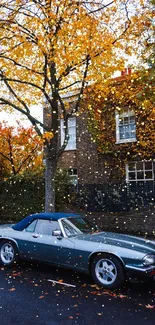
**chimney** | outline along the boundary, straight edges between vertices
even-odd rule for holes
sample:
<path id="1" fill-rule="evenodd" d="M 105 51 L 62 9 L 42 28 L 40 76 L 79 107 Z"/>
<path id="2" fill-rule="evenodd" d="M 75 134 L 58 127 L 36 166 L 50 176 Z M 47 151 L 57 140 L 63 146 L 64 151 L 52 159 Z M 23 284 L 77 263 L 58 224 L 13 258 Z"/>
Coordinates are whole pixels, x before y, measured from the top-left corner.
<path id="1" fill-rule="evenodd" d="M 121 76 L 131 75 L 132 69 L 130 68 L 126 68 L 122 71 L 121 72 Z"/>

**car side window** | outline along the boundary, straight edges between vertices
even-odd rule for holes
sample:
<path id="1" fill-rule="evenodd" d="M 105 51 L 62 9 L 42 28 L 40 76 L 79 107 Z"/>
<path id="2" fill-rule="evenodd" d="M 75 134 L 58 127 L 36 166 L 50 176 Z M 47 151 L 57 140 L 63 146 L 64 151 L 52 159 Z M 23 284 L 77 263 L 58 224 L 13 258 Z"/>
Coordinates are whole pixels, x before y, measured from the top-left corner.
<path id="1" fill-rule="evenodd" d="M 36 223 L 37 225 L 37 220 L 35 220 L 25 229 L 27 232 L 31 232 L 31 233 L 35 231 Z"/>
<path id="2" fill-rule="evenodd" d="M 35 234 L 36 233 L 44 235 L 48 235 L 52 236 L 53 231 L 56 230 L 60 230 L 60 227 L 58 222 L 56 221 L 47 220 L 39 219 L 36 226 L 35 230 Z"/>

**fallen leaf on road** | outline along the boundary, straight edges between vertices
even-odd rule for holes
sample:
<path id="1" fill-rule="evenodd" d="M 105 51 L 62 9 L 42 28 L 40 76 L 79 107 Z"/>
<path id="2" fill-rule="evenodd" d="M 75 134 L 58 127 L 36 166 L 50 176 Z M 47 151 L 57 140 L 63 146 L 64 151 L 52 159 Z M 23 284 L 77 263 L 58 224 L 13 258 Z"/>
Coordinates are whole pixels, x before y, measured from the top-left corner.
<path id="1" fill-rule="evenodd" d="M 11 292 L 17 290 L 14 288 L 12 288 L 8 290 Z"/>
<path id="2" fill-rule="evenodd" d="M 119 294 L 121 295 L 117 296 L 122 299 L 125 298 L 127 298 L 127 296 Z"/>

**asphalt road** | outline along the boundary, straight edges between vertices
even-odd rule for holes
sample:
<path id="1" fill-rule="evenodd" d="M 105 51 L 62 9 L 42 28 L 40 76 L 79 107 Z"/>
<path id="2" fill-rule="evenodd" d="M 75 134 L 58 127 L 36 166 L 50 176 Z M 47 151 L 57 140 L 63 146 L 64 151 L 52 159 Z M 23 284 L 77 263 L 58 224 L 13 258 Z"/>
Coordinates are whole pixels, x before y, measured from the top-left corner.
<path id="1" fill-rule="evenodd" d="M 19 265 L 9 269 L 2 267 L 0 269 L 0 324 L 3 325 L 96 325 L 139 325 L 155 325 L 155 283 L 133 283 L 126 282 L 124 287 L 119 290 L 111 291 L 100 289 L 92 282 L 91 278 L 85 275 L 62 269 L 58 269 L 45 265 L 31 265 L 27 263 L 20 263 Z"/>

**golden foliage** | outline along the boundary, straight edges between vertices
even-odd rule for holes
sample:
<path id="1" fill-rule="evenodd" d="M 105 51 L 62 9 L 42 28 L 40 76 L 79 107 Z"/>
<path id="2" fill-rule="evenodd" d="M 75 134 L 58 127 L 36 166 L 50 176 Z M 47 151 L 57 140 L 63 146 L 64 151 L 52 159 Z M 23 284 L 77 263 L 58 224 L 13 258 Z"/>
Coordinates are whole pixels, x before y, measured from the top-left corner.
<path id="1" fill-rule="evenodd" d="M 89 100 L 88 110 L 89 114 L 89 128 L 97 144 L 99 152 L 105 154 L 109 154 L 115 158 L 128 160 L 130 156 L 130 160 L 139 157 L 142 159 L 153 159 L 155 156 L 155 134 L 154 130 L 155 126 L 155 113 L 153 97 L 154 99 L 154 84 L 149 89 L 150 93 L 150 97 L 147 96 L 146 84 L 149 85 L 149 80 L 147 81 L 141 77 L 141 73 L 137 72 L 127 76 L 122 76 L 111 80 L 108 87 L 108 91 L 103 89 L 101 96 L 97 99 L 93 88 L 88 94 Z M 127 108 L 134 111 L 136 120 L 136 141 L 120 143 L 116 143 L 116 112 L 120 112 Z M 94 107 L 93 111 L 90 107 Z"/>
<path id="2" fill-rule="evenodd" d="M 32 128 L 25 128 L 19 125 L 18 128 L 8 126 L 6 122 L 0 125 L 0 162 L 1 176 L 8 176 L 22 174 L 30 172 L 37 174 L 42 170 L 43 166 L 42 159 L 43 159 L 42 154 L 42 142 L 36 133 Z"/>
<path id="3" fill-rule="evenodd" d="M 101 0 L 93 4 L 93 1 L 46 0 L 42 3 L 38 1 L 16 0 L 12 1 L 8 0 L 2 0 L 0 6 L 0 14 L 2 18 L 0 21 L 0 37 L 1 45 L 0 64 L 1 78 L 7 87 L 9 96 L 12 95 L 11 102 L 19 108 L 25 111 L 28 117 L 28 109 L 32 103 L 39 104 L 43 100 L 45 93 L 52 97 L 56 96 L 55 100 L 59 101 L 59 96 L 64 92 L 75 89 L 75 85 L 80 88 L 83 80 L 85 84 L 98 81 L 96 91 L 100 91 L 101 83 L 110 76 L 114 71 L 123 67 L 125 53 L 129 53 L 136 54 L 138 46 L 139 37 L 143 35 L 144 27 L 147 28 L 144 24 L 150 14 L 150 8 L 146 5 L 147 1 L 130 1 L 130 4 L 123 0 L 117 0 L 106 4 Z M 144 20 L 144 9 L 145 11 L 145 22 Z M 49 100 L 46 95 L 46 100 Z"/>

